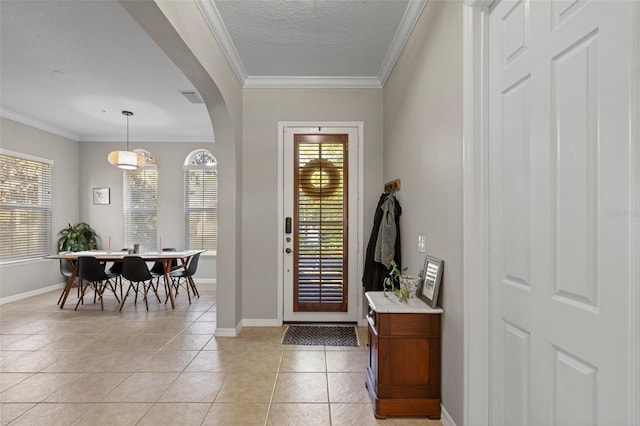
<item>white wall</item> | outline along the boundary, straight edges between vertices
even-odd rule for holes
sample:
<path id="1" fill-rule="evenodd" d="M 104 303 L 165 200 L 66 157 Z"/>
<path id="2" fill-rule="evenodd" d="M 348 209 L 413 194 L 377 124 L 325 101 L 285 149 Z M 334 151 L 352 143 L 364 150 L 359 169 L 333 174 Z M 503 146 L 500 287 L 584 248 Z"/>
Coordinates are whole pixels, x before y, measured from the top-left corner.
<path id="1" fill-rule="evenodd" d="M 79 189 L 79 144 L 75 141 L 27 126 L 4 118 L 0 118 L 0 146 L 5 149 L 52 160 L 54 161 L 52 172 L 52 238 L 50 252 L 56 253 L 57 232 L 71 223 L 77 223 L 79 218 L 78 205 Z M 59 261 L 40 259 L 0 265 L 0 299 L 50 286 L 64 281 L 59 272 Z"/>
<path id="2" fill-rule="evenodd" d="M 462 425 L 463 413 L 463 277 L 462 251 L 463 247 L 462 191 L 462 2 L 429 0 L 384 89 L 384 180 L 400 178 L 403 186 L 397 196 L 403 208 L 401 228 L 403 266 L 407 266 L 410 272 L 418 272 L 425 256 L 417 251 L 417 239 L 420 234 L 426 235 L 426 252 L 445 261 L 441 302 L 444 309 L 442 336 L 442 403 L 458 426 Z"/>
<path id="3" fill-rule="evenodd" d="M 123 173 L 120 169 L 109 164 L 106 159 L 110 151 L 124 148 L 122 143 L 89 143 L 80 143 L 80 173 L 79 202 L 80 220 L 88 223 L 95 229 L 102 239 L 102 248 L 106 248 L 110 237 L 113 251 L 124 247 L 123 212 Z M 130 149 L 144 148 L 155 156 L 158 166 L 158 197 L 157 216 L 158 238 L 162 237 L 162 246 L 184 249 L 183 199 L 183 166 L 185 158 L 195 149 L 207 149 L 216 155 L 215 143 L 130 143 Z M 199 263 L 196 278 L 205 279 L 216 279 L 216 259 L 205 252 Z M 93 205 L 92 196 L 92 188 L 109 187 L 111 194 L 111 205 Z"/>
<path id="4" fill-rule="evenodd" d="M 242 222 L 243 226 L 243 319 L 277 319 L 277 297 L 278 237 L 277 233 L 278 213 L 277 197 L 278 191 L 278 121 L 364 121 L 364 233 L 368 236 L 370 232 L 377 200 L 382 190 L 382 89 L 245 89 L 243 104 L 243 200 Z"/>

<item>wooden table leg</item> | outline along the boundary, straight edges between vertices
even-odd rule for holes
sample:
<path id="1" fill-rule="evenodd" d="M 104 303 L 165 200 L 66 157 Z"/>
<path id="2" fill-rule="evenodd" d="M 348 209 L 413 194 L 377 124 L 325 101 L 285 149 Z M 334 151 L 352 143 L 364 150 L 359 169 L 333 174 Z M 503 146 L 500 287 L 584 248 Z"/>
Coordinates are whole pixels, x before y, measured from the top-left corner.
<path id="1" fill-rule="evenodd" d="M 67 298 L 71 290 L 73 284 L 77 276 L 79 262 L 76 260 L 75 265 L 71 259 L 66 259 L 67 263 L 72 273 L 65 286 L 64 293 L 62 300 L 60 304 L 60 309 L 63 309 Z"/>
<path id="2" fill-rule="evenodd" d="M 163 261 L 164 271 L 164 275 L 165 285 L 167 289 L 169 294 L 168 295 L 170 299 L 171 303 L 172 309 L 175 309 L 175 302 L 171 286 L 170 277 L 169 279 L 169 274 L 171 270 L 171 259 L 165 259 L 161 261 Z"/>

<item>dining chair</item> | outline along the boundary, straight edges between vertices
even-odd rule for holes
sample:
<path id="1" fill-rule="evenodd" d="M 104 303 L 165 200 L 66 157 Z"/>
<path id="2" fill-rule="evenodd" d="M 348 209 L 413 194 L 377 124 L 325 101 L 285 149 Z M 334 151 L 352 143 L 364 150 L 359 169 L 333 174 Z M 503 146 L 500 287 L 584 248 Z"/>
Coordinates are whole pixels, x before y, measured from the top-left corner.
<path id="1" fill-rule="evenodd" d="M 122 279 L 121 273 L 122 275 L 122 262 L 113 262 L 108 271 L 111 274 L 115 274 L 117 275 L 116 279 L 115 277 L 116 285 L 119 285 L 120 289 L 120 298 L 121 300 L 123 296 Z M 119 251 L 124 252 L 128 252 L 128 248 L 123 248 Z"/>
<path id="2" fill-rule="evenodd" d="M 122 263 L 122 277 L 129 281 L 129 286 L 122 300 L 120 307 L 120 311 L 121 311 L 128 296 L 132 289 L 135 293 L 134 303 L 137 303 L 138 294 L 140 290 L 138 285 L 142 284 L 143 297 L 147 311 L 148 311 L 148 294 L 150 289 L 154 292 L 159 303 L 161 302 L 156 289 L 153 285 L 153 278 L 145 261 L 140 256 L 127 256 Z"/>
<path id="3" fill-rule="evenodd" d="M 69 267 L 67 259 L 60 259 L 60 263 L 59 268 L 60 268 L 60 272 L 65 278 L 67 280 L 72 276 L 73 272 Z M 77 287 L 78 297 L 80 297 L 81 285 L 78 281 L 77 276 L 76 279 L 73 284 L 73 285 Z M 66 282 L 64 287 L 57 303 L 59 305 L 61 301 L 64 296 L 66 288 Z M 71 262 L 75 265 L 74 261 Z"/>
<path id="4" fill-rule="evenodd" d="M 199 299 L 199 293 L 195 284 L 193 277 L 197 271 L 198 261 L 201 253 L 197 253 L 191 257 L 185 269 L 173 271 L 168 275 L 171 277 L 176 296 L 177 296 L 180 285 L 184 285 L 188 295 L 189 303 L 191 304 L 190 288 Z"/>
<path id="5" fill-rule="evenodd" d="M 159 286 L 160 279 L 164 277 L 164 263 L 159 261 L 155 261 L 150 271 L 155 280 L 155 289 L 157 293 Z M 174 271 L 182 268 L 182 265 L 178 265 L 177 259 L 172 259 L 170 266 L 170 271 Z M 168 293 L 170 290 L 168 283 L 165 283 L 166 298 L 165 302 L 167 301 L 169 296 Z M 173 252 L 177 251 L 176 248 L 163 248 L 161 252 Z"/>
<path id="6" fill-rule="evenodd" d="M 150 270 L 151 274 L 156 277 L 164 276 L 164 266 L 163 262 L 156 261 Z M 171 272 L 182 267 L 177 264 L 177 259 L 171 259 Z M 163 248 L 161 252 L 173 252 L 177 251 L 176 248 Z"/>
<path id="7" fill-rule="evenodd" d="M 83 303 L 84 296 L 88 287 L 94 290 L 94 304 L 97 296 L 100 299 L 101 309 L 104 310 L 103 296 L 105 288 L 109 288 L 113 293 L 117 301 L 120 302 L 116 289 L 112 280 L 118 276 L 104 271 L 104 266 L 99 260 L 92 256 L 80 256 L 77 261 L 78 263 L 78 276 L 82 281 L 80 297 L 76 305 L 74 310 L 76 310 L 81 302 Z"/>

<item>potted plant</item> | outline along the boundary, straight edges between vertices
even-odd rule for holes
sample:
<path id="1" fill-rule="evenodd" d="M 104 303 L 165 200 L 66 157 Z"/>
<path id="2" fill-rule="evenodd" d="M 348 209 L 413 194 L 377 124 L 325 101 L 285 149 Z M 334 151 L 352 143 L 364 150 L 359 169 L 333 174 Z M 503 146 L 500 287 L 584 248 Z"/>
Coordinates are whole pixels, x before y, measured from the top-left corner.
<path id="1" fill-rule="evenodd" d="M 383 294 L 386 298 L 388 290 L 398 297 L 401 302 L 407 302 L 413 295 L 410 288 L 408 288 L 405 282 L 406 275 L 403 275 L 395 261 L 391 259 L 391 270 L 388 275 L 384 280 Z M 406 267 L 403 271 L 407 271 Z"/>
<path id="2" fill-rule="evenodd" d="M 87 223 L 82 222 L 75 225 L 70 224 L 58 233 L 59 237 L 57 245 L 59 251 L 69 251 L 73 252 L 97 249 L 99 248 L 100 237 L 97 234 L 94 229 L 90 227 Z"/>

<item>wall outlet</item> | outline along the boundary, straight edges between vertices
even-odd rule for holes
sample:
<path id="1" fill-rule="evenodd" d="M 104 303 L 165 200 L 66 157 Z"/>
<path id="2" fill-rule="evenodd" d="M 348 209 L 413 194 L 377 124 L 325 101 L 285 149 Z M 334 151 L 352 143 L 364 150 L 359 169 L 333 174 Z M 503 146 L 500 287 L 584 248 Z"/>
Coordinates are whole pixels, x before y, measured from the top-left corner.
<path id="1" fill-rule="evenodd" d="M 426 249 L 425 248 L 425 239 L 426 239 L 424 235 L 419 235 L 418 238 L 418 252 L 423 253 L 425 253 Z"/>

